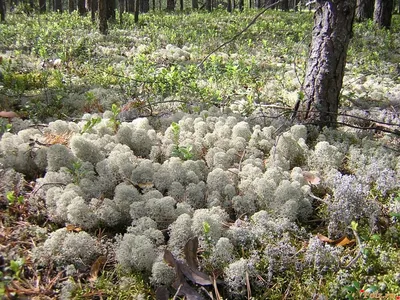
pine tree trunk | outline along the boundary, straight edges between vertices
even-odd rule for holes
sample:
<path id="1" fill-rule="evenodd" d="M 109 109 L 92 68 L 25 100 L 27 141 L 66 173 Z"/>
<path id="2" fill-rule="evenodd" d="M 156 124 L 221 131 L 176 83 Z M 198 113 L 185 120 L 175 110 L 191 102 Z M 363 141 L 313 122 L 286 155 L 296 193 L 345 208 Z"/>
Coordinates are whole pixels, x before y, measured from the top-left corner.
<path id="1" fill-rule="evenodd" d="M 356 16 L 355 18 L 357 22 L 361 22 L 367 19 L 371 19 L 373 18 L 374 8 L 374 0 L 357 0 Z"/>
<path id="2" fill-rule="evenodd" d="M 283 0 L 281 3 L 281 9 L 284 11 L 289 11 L 289 1 L 287 0 Z"/>
<path id="3" fill-rule="evenodd" d="M 110 20 L 115 21 L 116 19 L 116 11 L 115 13 L 116 5 L 115 0 L 108 0 L 106 1 L 107 7 L 107 19 Z"/>
<path id="4" fill-rule="evenodd" d="M 356 5 L 356 0 L 332 0 L 330 1 L 325 1 L 317 5 L 314 17 L 314 24 L 312 34 L 312 39 L 306 71 L 305 81 L 303 86 L 305 99 L 299 105 L 299 110 L 298 117 L 304 121 L 316 124 L 321 128 L 325 126 L 335 126 L 337 117 L 339 102 L 339 97 L 342 85 L 348 46 L 351 37 Z"/>
<path id="5" fill-rule="evenodd" d="M 91 18 L 92 22 L 95 22 L 96 17 L 96 13 L 98 10 L 98 0 L 89 0 L 91 4 Z"/>
<path id="6" fill-rule="evenodd" d="M 6 15 L 6 9 L 5 0 L 0 0 L 0 21 L 3 22 L 5 21 Z"/>
<path id="7" fill-rule="evenodd" d="M 78 10 L 80 15 L 83 16 L 86 14 L 85 0 L 78 0 Z"/>
<path id="8" fill-rule="evenodd" d="M 212 1 L 210 0 L 206 0 L 205 5 L 207 11 L 210 12 L 212 11 Z"/>
<path id="9" fill-rule="evenodd" d="M 39 0 L 39 9 L 40 13 L 42 13 L 46 12 L 46 0 Z"/>
<path id="10" fill-rule="evenodd" d="M 384 28 L 389 29 L 391 25 L 392 12 L 393 8 L 393 0 L 375 0 L 374 21 L 380 28 Z"/>
<path id="11" fill-rule="evenodd" d="M 54 0 L 54 4 L 53 9 L 55 11 L 59 11 L 61 14 L 62 10 L 62 4 L 61 0 Z"/>
<path id="12" fill-rule="evenodd" d="M 135 3 L 135 0 L 128 0 L 127 3 L 127 12 L 134 13 L 135 9 L 134 10 L 135 5 L 134 7 Z"/>
<path id="13" fill-rule="evenodd" d="M 140 12 L 145 13 L 147 13 L 148 12 L 150 7 L 149 2 L 149 0 L 141 0 L 140 3 Z"/>
<path id="14" fill-rule="evenodd" d="M 169 11 L 174 11 L 175 7 L 175 0 L 167 0 L 167 6 L 166 10 Z"/>
<path id="15" fill-rule="evenodd" d="M 69 13 L 72 13 L 75 9 L 75 0 L 68 0 L 68 3 Z"/>
<path id="16" fill-rule="evenodd" d="M 139 14 L 140 4 L 140 0 L 135 0 L 135 5 L 134 10 L 135 8 L 134 17 L 134 22 L 137 23 L 138 23 L 139 19 Z"/>
<path id="17" fill-rule="evenodd" d="M 99 30 L 102 34 L 106 35 L 108 32 L 107 13 L 107 0 L 98 0 L 99 21 Z"/>

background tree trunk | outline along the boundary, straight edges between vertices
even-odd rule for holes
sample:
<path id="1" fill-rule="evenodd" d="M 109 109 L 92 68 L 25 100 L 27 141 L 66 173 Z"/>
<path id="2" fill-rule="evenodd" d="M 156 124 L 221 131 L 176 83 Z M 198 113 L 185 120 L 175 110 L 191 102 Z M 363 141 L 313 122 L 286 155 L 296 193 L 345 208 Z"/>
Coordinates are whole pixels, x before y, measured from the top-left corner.
<path id="1" fill-rule="evenodd" d="M 380 28 L 384 28 L 389 29 L 391 25 L 392 12 L 393 8 L 393 0 L 375 0 L 374 21 Z"/>
<path id="2" fill-rule="evenodd" d="M 127 12 L 134 13 L 135 9 L 134 10 L 135 0 L 127 0 Z"/>
<path id="3" fill-rule="evenodd" d="M 167 6 L 166 10 L 169 11 L 174 11 L 175 7 L 175 0 L 167 0 Z"/>
<path id="4" fill-rule="evenodd" d="M 231 0 L 227 0 L 227 10 L 228 12 L 232 12 L 232 4 Z"/>
<path id="5" fill-rule="evenodd" d="M 140 12 L 145 13 L 147 13 L 148 12 L 150 7 L 149 2 L 149 0 L 140 0 Z"/>
<path id="6" fill-rule="evenodd" d="M 184 0 L 180 0 L 180 10 L 183 11 L 184 9 Z"/>
<path id="7" fill-rule="evenodd" d="M 106 1 L 107 9 L 107 19 L 110 20 L 116 20 L 116 14 L 115 10 L 116 8 L 116 4 L 115 0 L 108 0 Z"/>
<path id="8" fill-rule="evenodd" d="M 5 0 L 0 0 L 0 21 L 3 22 L 5 21 L 6 13 L 6 9 Z"/>
<path id="9" fill-rule="evenodd" d="M 238 7 L 239 5 L 239 11 L 242 12 L 244 8 L 244 0 L 239 0 Z"/>
<path id="10" fill-rule="evenodd" d="M 198 9 L 199 8 L 198 1 L 199 0 L 192 0 L 192 8 L 194 9 Z"/>
<path id="11" fill-rule="evenodd" d="M 205 5 L 206 10 L 209 12 L 213 11 L 212 10 L 212 1 L 210 0 L 206 0 Z"/>
<path id="12" fill-rule="evenodd" d="M 75 0 L 68 0 L 68 3 L 69 13 L 72 13 L 75 9 Z"/>
<path id="13" fill-rule="evenodd" d="M 55 11 L 59 11 L 61 14 L 62 10 L 62 4 L 61 0 L 54 0 L 53 10 Z"/>
<path id="14" fill-rule="evenodd" d="M 107 13 L 107 0 L 98 0 L 99 21 L 99 30 L 102 34 L 106 35 L 108 32 Z"/>
<path id="15" fill-rule="evenodd" d="M 356 0 L 330 0 L 317 5 L 314 17 L 314 24 L 312 34 L 312 40 L 307 64 L 305 81 L 303 86 L 305 99 L 299 104 L 300 112 L 299 116 L 301 120 L 305 120 L 309 122 L 318 124 L 320 128 L 327 126 L 335 126 L 338 112 L 340 89 L 341 91 L 348 46 L 352 32 L 352 28 L 356 6 Z"/>
<path id="16" fill-rule="evenodd" d="M 374 8 L 374 0 L 357 0 L 356 17 L 355 16 L 356 21 L 361 22 L 367 19 L 371 19 L 373 18 Z"/>
<path id="17" fill-rule="evenodd" d="M 122 24 L 123 22 L 123 14 L 125 11 L 125 0 L 119 0 L 119 23 Z"/>
<path id="18" fill-rule="evenodd" d="M 138 23 L 139 19 L 140 2 L 140 1 L 141 0 L 135 0 L 135 5 L 134 10 L 135 8 L 134 18 L 134 22 L 137 23 Z"/>
<path id="19" fill-rule="evenodd" d="M 289 1 L 287 0 L 283 0 L 281 3 L 281 9 L 284 11 L 289 11 Z"/>
<path id="20" fill-rule="evenodd" d="M 95 22 L 96 13 L 98 10 L 98 0 L 90 0 L 91 6 L 91 16 L 92 22 Z"/>
<path id="21" fill-rule="evenodd" d="M 40 13 L 42 13 L 46 12 L 46 0 L 39 0 L 39 9 Z"/>
<path id="22" fill-rule="evenodd" d="M 78 10 L 80 15 L 83 16 L 86 14 L 85 0 L 78 0 Z"/>

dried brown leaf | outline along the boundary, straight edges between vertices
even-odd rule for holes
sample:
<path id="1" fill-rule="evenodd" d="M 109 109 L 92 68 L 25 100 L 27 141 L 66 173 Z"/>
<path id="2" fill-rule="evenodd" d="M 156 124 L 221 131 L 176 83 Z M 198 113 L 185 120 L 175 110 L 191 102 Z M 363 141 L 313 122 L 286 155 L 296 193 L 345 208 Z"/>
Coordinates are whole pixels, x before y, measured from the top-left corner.
<path id="1" fill-rule="evenodd" d="M 318 239 L 324 242 L 329 243 L 334 243 L 334 240 L 330 239 L 327 237 L 323 235 L 318 233 L 317 235 Z"/>
<path id="2" fill-rule="evenodd" d="M 197 259 L 198 239 L 197 237 L 194 237 L 187 242 L 184 248 L 184 252 L 187 263 L 191 269 L 198 269 Z"/>
<path id="3" fill-rule="evenodd" d="M 83 230 L 82 229 L 82 228 L 79 227 L 72 224 L 67 224 L 66 227 L 67 231 L 72 232 L 77 232 L 77 233 Z"/>
<path id="4" fill-rule="evenodd" d="M 107 259 L 106 256 L 99 256 L 96 260 L 91 267 L 90 276 L 89 281 L 93 281 L 92 282 L 96 280 L 101 269 L 104 265 L 105 264 Z"/>
<path id="5" fill-rule="evenodd" d="M 342 247 L 346 246 L 351 245 L 355 243 L 355 239 L 351 240 L 346 237 L 343 238 L 339 240 L 341 241 L 335 241 L 335 245 L 338 246 L 344 246 Z"/>
<path id="6" fill-rule="evenodd" d="M 10 111 L 0 111 L 0 117 L 5 118 L 11 119 L 19 116 L 17 115 L 19 114 L 14 113 L 16 112 Z"/>

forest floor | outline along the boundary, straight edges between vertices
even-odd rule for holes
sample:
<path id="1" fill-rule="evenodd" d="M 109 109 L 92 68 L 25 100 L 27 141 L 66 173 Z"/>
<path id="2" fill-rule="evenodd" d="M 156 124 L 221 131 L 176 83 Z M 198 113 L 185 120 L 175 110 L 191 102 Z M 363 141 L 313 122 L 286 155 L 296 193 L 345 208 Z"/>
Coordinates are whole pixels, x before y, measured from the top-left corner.
<path id="1" fill-rule="evenodd" d="M 252 135 L 263 118 L 266 125 L 291 133 L 289 117 L 296 102 L 300 97 L 312 27 L 312 13 L 268 11 L 251 27 L 235 40 L 213 54 L 203 62 L 205 57 L 247 25 L 256 15 L 256 11 L 229 14 L 224 11 L 167 14 L 159 13 L 142 15 L 138 25 L 133 24 L 133 16 L 124 14 L 122 24 L 112 23 L 107 36 L 100 35 L 89 17 L 81 17 L 76 13 L 29 15 L 17 10 L 8 15 L 6 23 L 0 23 L 0 111 L 16 113 L 12 118 L 0 118 L 0 291 L 0 296 L 10 299 L 54 299 L 70 297 L 78 299 L 168 299 L 167 292 L 158 288 L 148 272 L 127 272 L 116 260 L 117 236 L 126 234 L 128 225 L 112 227 L 102 224 L 88 229 L 49 211 L 45 197 L 47 166 L 32 158 L 33 165 L 20 163 L 17 152 L 41 154 L 34 151 L 57 145 L 69 146 L 74 135 L 90 136 L 89 141 L 109 135 L 118 140 L 118 130 L 133 120 L 146 117 L 157 135 L 162 147 L 175 142 L 175 152 L 164 152 L 183 160 L 203 160 L 209 168 L 203 180 L 208 183 L 207 175 L 217 169 L 207 159 L 215 145 L 198 149 L 189 147 L 184 140 L 192 138 L 189 123 L 201 116 L 209 126 L 208 114 L 223 123 L 227 115 L 250 124 Z M 297 216 L 292 222 L 307 233 L 303 237 L 290 236 L 290 243 L 297 252 L 306 254 L 310 236 L 316 238 L 334 253 L 340 247 L 339 261 L 340 269 L 328 265 L 326 273 L 306 265 L 307 257 L 300 254 L 299 260 L 304 267 L 301 279 L 294 269 L 275 272 L 275 279 L 268 279 L 272 258 L 262 246 L 254 249 L 235 248 L 235 262 L 256 259 L 254 253 L 260 252 L 254 274 L 248 269 L 242 287 L 234 289 L 227 273 L 209 263 L 203 243 L 199 252 L 201 270 L 213 276 L 212 288 L 195 280 L 182 293 L 189 299 L 191 288 L 203 296 L 219 299 L 232 297 L 262 299 L 363 299 L 383 297 L 400 297 L 400 274 L 396 265 L 400 265 L 400 185 L 400 162 L 397 155 L 400 150 L 400 17 L 394 15 L 392 30 L 379 30 L 370 21 L 354 25 L 354 33 L 349 50 L 342 94 L 338 131 L 324 131 L 323 136 L 343 157 L 338 168 L 342 175 L 361 180 L 371 180 L 375 161 L 380 165 L 375 170 L 391 176 L 395 183 L 386 191 L 377 178 L 366 182 L 369 188 L 366 198 L 380 207 L 382 211 L 374 231 L 367 223 L 364 209 L 340 238 L 329 236 L 328 224 L 334 219 L 326 195 L 339 195 L 339 188 L 333 184 L 315 185 L 315 178 L 304 175 L 313 192 L 312 217 L 306 221 Z M 44 244 L 51 234 L 63 229 L 72 235 L 87 231 L 102 247 L 101 255 L 76 272 L 66 270 L 68 264 L 54 260 L 45 265 L 37 262 L 37 249 Z M 294 159 L 284 176 L 293 176 L 294 164 L 304 170 L 316 170 L 316 144 L 324 140 L 307 133 L 307 149 L 300 164 Z M 256 161 L 261 145 L 253 146 L 249 143 L 240 151 L 236 165 L 239 173 L 245 159 Z M 227 228 L 241 219 L 244 225 L 257 211 L 229 207 L 230 212 Z M 74 185 L 87 175 L 80 164 L 69 168 Z M 265 153 L 263 173 L 270 167 L 267 162 L 272 147 L 278 148 L 280 135 L 275 133 L 270 138 L 274 141 Z M 61 119 L 77 130 L 66 134 L 59 134 L 56 124 Z M 274 247 L 288 242 L 282 235 L 270 242 Z M 135 187 L 142 193 L 148 182 L 134 182 Z M 357 166 L 356 151 L 365 161 L 366 166 Z M 249 192 L 237 184 L 238 197 Z M 328 174 L 321 169 L 318 176 L 328 182 Z M 203 223 L 206 243 L 208 223 Z M 225 277 L 226 282 L 220 285 L 216 278 Z M 370 170 L 369 178 L 362 172 L 363 168 Z M 210 256 L 218 249 L 213 244 Z M 166 285 L 173 295 L 177 291 Z M 182 279 L 182 287 L 189 284 Z"/>

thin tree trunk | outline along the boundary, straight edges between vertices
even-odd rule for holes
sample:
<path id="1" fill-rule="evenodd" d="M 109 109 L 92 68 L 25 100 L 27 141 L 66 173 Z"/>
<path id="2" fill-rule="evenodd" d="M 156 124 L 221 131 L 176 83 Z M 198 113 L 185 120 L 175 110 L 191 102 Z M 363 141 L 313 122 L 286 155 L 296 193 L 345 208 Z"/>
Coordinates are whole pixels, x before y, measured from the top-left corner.
<path id="1" fill-rule="evenodd" d="M 283 0 L 281 3 L 281 9 L 284 11 L 289 11 L 289 1 L 287 0 Z"/>
<path id="2" fill-rule="evenodd" d="M 115 21 L 116 19 L 116 11 L 115 13 L 116 5 L 115 0 L 108 0 L 106 1 L 107 9 L 107 19 L 110 20 Z"/>
<path id="3" fill-rule="evenodd" d="M 149 0 L 140 0 L 140 12 L 145 13 L 147 13 L 149 10 L 150 5 L 149 4 Z"/>
<path id="4" fill-rule="evenodd" d="M 54 0 L 54 5 L 53 7 L 54 11 L 59 11 L 61 14 L 62 10 L 62 4 L 61 0 Z"/>
<path id="5" fill-rule="evenodd" d="M 166 10 L 169 11 L 174 11 L 175 7 L 175 0 L 167 0 L 167 5 Z"/>
<path id="6" fill-rule="evenodd" d="M 99 21 L 99 30 L 102 34 L 106 35 L 108 32 L 107 13 L 107 0 L 98 0 Z"/>
<path id="7" fill-rule="evenodd" d="M 244 0 L 239 0 L 239 11 L 242 12 L 244 8 Z"/>
<path id="8" fill-rule="evenodd" d="M 46 12 L 46 0 L 39 0 L 39 9 L 40 13 L 42 13 Z"/>
<path id="9" fill-rule="evenodd" d="M 69 13 L 72 13 L 75 9 L 75 0 L 68 0 L 68 3 Z"/>
<path id="10" fill-rule="evenodd" d="M 180 0 L 180 10 L 183 11 L 184 9 L 184 0 Z"/>
<path id="11" fill-rule="evenodd" d="M 137 23 L 139 22 L 139 14 L 140 4 L 140 0 L 135 0 L 135 5 L 134 10 L 135 8 L 134 18 L 134 22 Z"/>
<path id="12" fill-rule="evenodd" d="M 210 0 L 206 0 L 205 5 L 207 11 L 210 12 L 212 11 L 212 1 Z"/>
<path id="13" fill-rule="evenodd" d="M 325 126 L 335 126 L 336 124 L 339 102 L 339 97 L 342 85 L 348 46 L 351 37 L 356 5 L 356 0 L 330 0 L 317 5 L 314 17 L 314 24 L 312 34 L 312 39 L 306 71 L 305 81 L 303 86 L 305 99 L 300 103 L 300 101 L 295 109 L 300 109 L 299 114 L 300 119 L 309 122 L 317 124 L 321 128 Z"/>
<path id="14" fill-rule="evenodd" d="M 384 28 L 388 29 L 391 27 L 391 23 L 393 6 L 393 0 L 375 0 L 374 21 L 380 28 Z"/>
<path id="15" fill-rule="evenodd" d="M 5 21 L 6 15 L 6 5 L 5 0 L 0 0 L 0 21 L 3 22 Z"/>
<path id="16" fill-rule="evenodd" d="M 127 0 L 127 12 L 132 13 L 134 13 L 135 9 L 135 0 Z"/>
<path id="17" fill-rule="evenodd" d="M 95 22 L 96 17 L 96 13 L 98 10 L 98 5 L 99 7 L 98 0 L 90 0 L 91 4 L 91 16 L 92 22 Z"/>
<path id="18" fill-rule="evenodd" d="M 232 11 L 232 4 L 231 0 L 227 0 L 227 11 L 231 13 Z"/>
<path id="19" fill-rule="evenodd" d="M 86 14 L 85 0 L 78 0 L 78 10 L 80 15 L 83 16 Z"/>
<path id="20" fill-rule="evenodd" d="M 198 1 L 199 0 L 192 0 L 192 8 L 194 9 L 198 9 L 199 8 Z"/>
<path id="21" fill-rule="evenodd" d="M 125 0 L 119 0 L 119 21 L 122 26 L 123 20 L 123 13 L 125 10 Z"/>
<path id="22" fill-rule="evenodd" d="M 374 8 L 374 0 L 357 0 L 357 3 L 356 14 L 355 18 L 357 22 L 361 22 L 367 19 L 371 19 L 373 18 Z"/>

